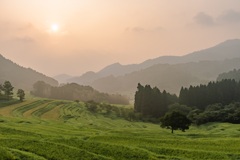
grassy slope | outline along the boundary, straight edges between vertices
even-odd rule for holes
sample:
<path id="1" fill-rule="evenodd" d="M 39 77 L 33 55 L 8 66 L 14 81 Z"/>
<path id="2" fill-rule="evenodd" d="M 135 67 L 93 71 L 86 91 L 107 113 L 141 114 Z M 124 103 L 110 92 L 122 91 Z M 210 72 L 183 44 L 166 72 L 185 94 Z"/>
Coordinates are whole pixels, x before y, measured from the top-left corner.
<path id="1" fill-rule="evenodd" d="M 112 119 L 99 114 L 93 114 L 87 111 L 84 104 L 65 101 L 60 101 L 36 99 L 37 100 L 29 100 L 22 103 L 13 102 L 9 107 L 7 103 L 0 105 L 0 159 L 80 159 L 150 159 L 240 159 L 240 125 L 224 124 L 213 123 L 198 127 L 193 127 L 185 133 L 178 131 L 171 135 L 169 130 L 161 129 L 159 125 L 137 122 L 130 122 L 113 116 Z"/>

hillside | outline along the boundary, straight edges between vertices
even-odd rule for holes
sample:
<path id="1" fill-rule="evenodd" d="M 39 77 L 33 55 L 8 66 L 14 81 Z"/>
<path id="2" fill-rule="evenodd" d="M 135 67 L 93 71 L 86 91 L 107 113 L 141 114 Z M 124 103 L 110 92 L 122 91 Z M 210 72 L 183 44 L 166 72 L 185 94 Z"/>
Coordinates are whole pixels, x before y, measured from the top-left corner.
<path id="1" fill-rule="evenodd" d="M 113 104 L 129 104 L 129 102 L 127 98 L 118 94 L 112 94 L 102 93 L 89 86 L 85 86 L 79 85 L 75 83 L 67 84 L 61 86 L 55 87 L 52 86 L 43 82 L 44 81 L 38 81 L 33 85 L 33 89 L 31 92 L 33 95 L 44 98 L 60 99 L 64 100 L 83 101 L 85 102 L 90 101 L 101 102 L 105 102 Z"/>
<path id="2" fill-rule="evenodd" d="M 91 83 L 98 79 L 102 77 L 100 76 L 94 72 L 90 71 L 88 72 L 87 72 L 82 75 L 78 77 L 73 77 L 69 79 L 66 79 L 66 82 L 72 83 L 71 82 L 77 83 L 83 85 L 88 85 L 93 84 Z"/>
<path id="3" fill-rule="evenodd" d="M 181 87 L 183 86 L 187 87 L 191 85 L 196 85 L 202 83 L 204 84 L 210 81 L 215 81 L 218 75 L 221 73 L 231 70 L 235 68 L 240 68 L 240 58 L 231 59 L 222 61 L 206 61 L 177 64 L 172 65 L 168 64 L 161 64 L 155 65 L 151 67 L 122 76 L 110 76 L 99 79 L 93 82 L 92 85 L 95 88 L 101 91 L 107 92 L 132 93 L 132 96 L 135 91 L 138 83 L 145 84 L 149 84 L 152 86 L 157 86 L 161 90 L 166 90 L 172 93 L 179 93 Z"/>
<path id="4" fill-rule="evenodd" d="M 137 159 L 141 160 L 174 159 L 240 159 L 239 148 L 240 141 L 239 138 L 239 125 L 235 125 L 226 123 L 211 123 L 197 127 L 193 126 L 186 132 L 177 131 L 172 135 L 168 129 L 162 129 L 158 124 L 154 124 L 139 122 L 133 122 L 125 120 L 120 117 L 112 110 L 110 114 L 106 115 L 99 113 L 91 113 L 83 103 L 77 103 L 66 101 L 36 99 L 34 100 L 28 100 L 22 103 L 18 103 L 8 106 L 0 104 L 0 120 L 1 124 L 0 129 L 0 159 L 32 159 L 41 160 L 52 159 L 59 160 L 66 159 L 70 160 L 83 159 L 95 159 L 108 160 L 112 159 L 121 160 Z M 122 106 L 117 108 L 121 110 Z"/>
<path id="5" fill-rule="evenodd" d="M 5 58 L 0 54 L 0 83 L 2 83 L 7 80 L 11 82 L 15 88 L 21 88 L 27 90 L 31 90 L 34 83 L 38 81 L 43 81 L 50 84 L 54 86 L 58 86 L 58 82 L 52 78 L 48 77 L 47 76 L 43 74 L 33 70 L 34 69 L 26 68 L 22 67 L 15 63 Z"/>
<path id="6" fill-rule="evenodd" d="M 133 72 L 142 70 L 157 64 L 176 64 L 193 62 L 208 61 L 222 61 L 227 59 L 231 59 L 240 57 L 240 40 L 238 39 L 234 39 L 232 40 L 228 40 L 210 48 L 205 49 L 191 53 L 188 54 L 183 56 L 163 56 L 153 59 L 147 60 L 139 64 L 122 65 L 119 63 L 115 63 L 108 66 L 96 73 L 93 72 L 84 74 L 82 76 L 71 78 L 66 81 L 71 82 L 75 82 L 81 84 L 85 84 L 89 85 L 94 81 L 100 78 L 101 78 L 113 75 L 114 76 L 123 76 L 126 74 L 132 73 Z"/>

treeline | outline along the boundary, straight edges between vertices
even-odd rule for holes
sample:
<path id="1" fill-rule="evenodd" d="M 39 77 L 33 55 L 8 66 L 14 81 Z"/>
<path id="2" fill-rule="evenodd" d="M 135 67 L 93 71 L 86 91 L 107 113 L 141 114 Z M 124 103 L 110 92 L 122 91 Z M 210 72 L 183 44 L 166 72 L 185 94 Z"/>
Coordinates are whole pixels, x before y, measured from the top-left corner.
<path id="1" fill-rule="evenodd" d="M 114 119 L 117 118 L 123 118 L 130 121 L 134 120 L 135 117 L 134 116 L 133 109 L 129 107 L 117 106 L 105 103 L 99 103 L 92 101 L 87 101 L 89 102 L 85 102 L 85 106 L 88 110 L 94 114 L 96 113 L 101 114 L 104 116 Z"/>
<path id="2" fill-rule="evenodd" d="M 33 85 L 33 89 L 30 94 L 32 94 L 39 97 L 48 98 L 59 99 L 72 100 L 85 101 L 83 102 L 92 101 L 90 100 L 97 102 L 105 102 L 113 104 L 129 104 L 129 100 L 125 97 L 121 95 L 117 94 L 111 94 L 101 93 L 98 91 L 89 86 L 85 86 L 79 85 L 75 83 L 67 84 L 62 86 L 56 87 L 54 87 L 42 81 L 38 81 Z"/>
<path id="3" fill-rule="evenodd" d="M 240 124 L 240 102 L 236 102 L 226 105 L 219 104 L 214 104 L 207 106 L 205 110 L 203 111 L 196 109 L 194 109 L 190 112 L 189 112 L 188 116 L 192 121 L 194 123 L 198 125 L 199 125 L 210 122 L 227 122 L 236 124 Z"/>
<path id="4" fill-rule="evenodd" d="M 230 79 L 226 79 L 224 80 L 215 82 L 211 82 L 206 85 L 192 86 L 188 88 L 184 88 L 182 87 L 180 92 L 179 97 L 170 94 L 165 91 L 161 92 L 157 87 L 151 88 L 151 86 L 147 85 L 145 87 L 138 83 L 138 89 L 135 94 L 135 101 L 134 108 L 135 114 L 141 114 L 142 116 L 140 120 L 147 117 L 151 121 L 155 122 L 161 117 L 172 112 L 179 112 L 187 117 L 194 123 L 198 125 L 203 124 L 209 122 L 219 122 L 240 123 L 240 83 Z"/>
<path id="5" fill-rule="evenodd" d="M 178 99 L 176 95 L 171 95 L 171 94 L 166 92 L 165 89 L 162 93 L 157 87 L 152 88 L 150 85 L 142 86 L 139 82 L 135 96 L 135 101 L 134 108 L 135 112 L 137 112 L 142 114 L 145 116 L 151 116 L 155 118 L 157 118 L 163 116 L 168 110 L 168 106 L 171 104 L 178 102 Z"/>
<path id="6" fill-rule="evenodd" d="M 206 85 L 194 86 L 196 87 L 191 86 L 188 88 L 181 88 L 180 94 L 179 97 L 179 103 L 187 105 L 187 106 L 196 107 L 201 110 L 204 110 L 207 106 L 212 104 L 219 103 L 225 105 L 229 104 L 232 102 L 240 102 L 240 82 L 236 82 L 235 80 L 227 79 L 224 80 L 215 82 L 211 82 Z"/>

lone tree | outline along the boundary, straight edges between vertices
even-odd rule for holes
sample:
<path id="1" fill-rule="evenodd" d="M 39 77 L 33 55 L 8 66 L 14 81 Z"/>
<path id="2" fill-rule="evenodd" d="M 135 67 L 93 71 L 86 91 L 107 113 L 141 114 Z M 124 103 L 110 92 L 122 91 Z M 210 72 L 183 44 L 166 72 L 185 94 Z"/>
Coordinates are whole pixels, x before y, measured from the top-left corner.
<path id="1" fill-rule="evenodd" d="M 189 127 L 191 124 L 191 120 L 190 120 L 183 114 L 177 111 L 172 111 L 174 112 L 167 113 L 161 120 L 161 127 L 163 128 L 167 128 L 172 130 L 172 134 L 174 130 L 178 130 L 178 129 L 183 131 L 183 132 L 187 129 L 189 129 Z"/>
<path id="2" fill-rule="evenodd" d="M 9 81 L 5 81 L 2 87 L 2 89 L 4 92 L 4 94 L 9 101 L 12 97 L 13 93 L 13 88 L 14 88 Z"/>
<path id="3" fill-rule="evenodd" d="M 22 101 L 25 99 L 25 94 L 24 90 L 20 89 L 18 89 L 17 93 L 17 97 L 19 97 L 19 100 Z"/>

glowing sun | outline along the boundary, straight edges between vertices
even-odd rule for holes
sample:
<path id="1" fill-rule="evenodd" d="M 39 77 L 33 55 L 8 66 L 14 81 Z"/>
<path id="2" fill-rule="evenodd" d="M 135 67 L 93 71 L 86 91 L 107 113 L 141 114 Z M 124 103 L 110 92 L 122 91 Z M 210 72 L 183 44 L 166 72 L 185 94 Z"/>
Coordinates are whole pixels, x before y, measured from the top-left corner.
<path id="1" fill-rule="evenodd" d="M 59 30 L 59 25 L 57 24 L 52 24 L 51 27 L 51 31 L 54 32 L 58 32 Z"/>

